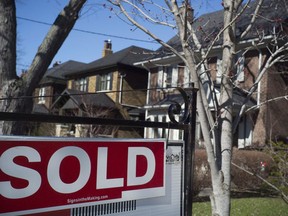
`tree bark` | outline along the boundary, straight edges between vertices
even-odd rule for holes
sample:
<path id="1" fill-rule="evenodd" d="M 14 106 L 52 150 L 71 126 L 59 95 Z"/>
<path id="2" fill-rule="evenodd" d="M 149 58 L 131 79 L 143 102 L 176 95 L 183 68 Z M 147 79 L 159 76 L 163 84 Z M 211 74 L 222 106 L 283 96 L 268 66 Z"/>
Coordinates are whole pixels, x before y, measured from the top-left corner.
<path id="1" fill-rule="evenodd" d="M 70 0 L 68 4 L 60 13 L 51 27 L 39 48 L 27 73 L 19 79 L 15 79 L 15 76 L 7 77 L 9 81 L 9 86 L 6 92 L 6 98 L 12 98 L 12 100 L 7 100 L 5 106 L 2 106 L 6 112 L 32 112 L 32 101 L 31 97 L 35 88 L 45 73 L 52 61 L 54 57 L 68 36 L 78 18 L 79 13 L 86 1 L 87 0 Z M 3 134 L 10 134 L 19 135 L 26 134 L 28 129 L 25 124 L 18 122 L 5 122 L 3 128 Z M 15 4 L 13 9 L 12 7 L 11 12 L 12 19 L 16 22 L 15 11 Z M 15 36 L 16 32 L 9 32 Z M 4 2 L 15 2 L 8 0 Z M 16 39 L 14 43 L 16 44 Z"/>
<path id="2" fill-rule="evenodd" d="M 2 0 L 0 3 L 0 98 L 6 98 L 6 93 L 8 89 L 9 81 L 16 79 L 16 21 L 16 15 L 15 2 L 10 0 Z M 0 99 L 0 111 L 4 110 L 5 101 Z M 3 125 L 3 121 L 0 121 L 0 133 L 1 135 Z"/>
<path id="3" fill-rule="evenodd" d="M 10 0 L 1 0 L 0 3 L 0 75 L 1 73 L 0 79 L 0 83 L 4 83 L 8 81 L 16 78 L 16 15 L 15 2 Z"/>
<path id="4" fill-rule="evenodd" d="M 224 14 L 224 23 L 223 40 L 222 63 L 221 91 L 220 94 L 220 113 L 219 126 L 221 137 L 220 136 L 221 150 L 221 166 L 218 175 L 212 176 L 213 192 L 215 203 L 214 215 L 229 216 L 230 214 L 231 202 L 230 198 L 231 176 L 232 145 L 233 143 L 233 132 L 232 127 L 233 119 L 232 115 L 233 97 L 233 77 L 235 69 L 234 68 L 234 60 L 236 51 L 235 30 L 235 22 L 231 22 L 236 15 L 237 10 L 242 1 L 238 0 L 231 1 L 231 0 L 223 0 Z"/>

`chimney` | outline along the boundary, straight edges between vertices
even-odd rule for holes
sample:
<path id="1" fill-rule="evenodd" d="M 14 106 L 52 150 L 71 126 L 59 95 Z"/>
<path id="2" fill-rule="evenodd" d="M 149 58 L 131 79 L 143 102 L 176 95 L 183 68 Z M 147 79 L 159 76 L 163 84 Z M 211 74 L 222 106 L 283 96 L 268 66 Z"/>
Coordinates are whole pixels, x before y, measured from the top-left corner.
<path id="1" fill-rule="evenodd" d="M 183 3 L 180 8 L 180 10 L 179 10 L 183 17 L 184 19 L 185 17 L 185 12 L 187 12 L 186 17 L 187 15 L 187 20 L 192 26 L 192 24 L 194 21 L 194 9 L 190 6 L 192 5 L 188 4 Z"/>
<path id="2" fill-rule="evenodd" d="M 56 61 L 53 65 L 53 67 L 55 67 L 61 64 L 61 61 Z"/>
<path id="3" fill-rule="evenodd" d="M 105 40 L 104 43 L 104 47 L 102 53 L 102 57 L 108 56 L 109 55 L 113 53 L 112 48 L 112 44 L 110 38 L 109 40 Z"/>

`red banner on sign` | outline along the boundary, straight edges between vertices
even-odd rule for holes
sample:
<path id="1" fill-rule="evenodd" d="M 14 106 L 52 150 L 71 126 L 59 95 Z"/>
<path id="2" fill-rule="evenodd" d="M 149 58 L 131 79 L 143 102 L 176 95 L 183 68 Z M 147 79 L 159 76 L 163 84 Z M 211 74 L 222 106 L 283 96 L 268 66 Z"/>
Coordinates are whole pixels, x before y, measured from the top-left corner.
<path id="1" fill-rule="evenodd" d="M 108 141 L 104 140 L 82 141 L 76 140 L 37 140 L 33 139 L 29 140 L 14 139 L 0 140 L 0 165 L 1 169 L 0 174 L 0 214 L 11 213 L 23 214 L 29 212 L 38 212 L 59 209 L 71 208 L 77 206 L 91 205 L 91 203 L 101 203 L 110 202 L 114 200 L 120 201 L 125 200 L 138 199 L 161 196 L 165 195 L 165 184 L 164 180 L 165 172 L 165 142 L 160 140 L 123 140 L 119 141 L 111 140 Z"/>

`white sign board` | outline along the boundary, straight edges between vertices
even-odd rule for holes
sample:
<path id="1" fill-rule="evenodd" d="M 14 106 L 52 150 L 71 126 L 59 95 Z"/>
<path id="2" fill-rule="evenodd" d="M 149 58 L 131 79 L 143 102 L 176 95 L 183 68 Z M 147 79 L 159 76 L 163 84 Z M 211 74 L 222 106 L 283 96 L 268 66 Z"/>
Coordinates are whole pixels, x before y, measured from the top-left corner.
<path id="1" fill-rule="evenodd" d="M 124 202 L 112 202 L 108 204 L 98 205 L 86 207 L 71 209 L 70 216 L 76 216 L 81 215 L 86 216 L 90 215 L 95 216 L 101 215 L 122 216 L 179 216 L 183 215 L 183 171 L 183 142 L 175 142 L 173 143 L 169 143 L 166 152 L 166 167 L 165 186 L 166 184 L 165 192 L 165 196 L 152 198 L 135 200 L 131 200 Z"/>

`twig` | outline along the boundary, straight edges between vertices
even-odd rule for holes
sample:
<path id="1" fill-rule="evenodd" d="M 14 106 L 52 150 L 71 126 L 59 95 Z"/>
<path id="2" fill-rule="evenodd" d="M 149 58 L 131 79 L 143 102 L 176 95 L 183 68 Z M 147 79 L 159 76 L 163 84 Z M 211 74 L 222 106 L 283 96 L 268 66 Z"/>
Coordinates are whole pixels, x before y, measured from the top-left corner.
<path id="1" fill-rule="evenodd" d="M 271 187 L 279 193 L 281 194 L 281 198 L 288 204 L 288 196 L 283 193 L 283 191 L 282 191 L 277 187 L 262 177 L 256 173 L 254 173 L 250 171 L 249 171 L 242 167 L 232 162 L 231 163 L 232 165 L 249 174 L 250 175 L 255 176 L 265 183 Z"/>

